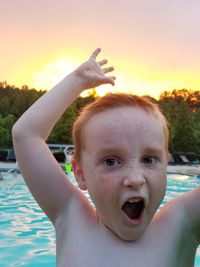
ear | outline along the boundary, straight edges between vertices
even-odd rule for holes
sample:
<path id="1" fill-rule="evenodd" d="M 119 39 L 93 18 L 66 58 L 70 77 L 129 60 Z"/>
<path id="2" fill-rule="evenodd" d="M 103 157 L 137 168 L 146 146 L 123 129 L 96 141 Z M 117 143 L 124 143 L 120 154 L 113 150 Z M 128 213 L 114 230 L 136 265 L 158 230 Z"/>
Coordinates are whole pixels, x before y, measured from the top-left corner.
<path id="1" fill-rule="evenodd" d="M 75 162 L 75 160 L 72 161 L 73 170 L 76 180 L 80 189 L 83 190 L 87 190 L 87 186 L 83 171 L 80 165 Z"/>

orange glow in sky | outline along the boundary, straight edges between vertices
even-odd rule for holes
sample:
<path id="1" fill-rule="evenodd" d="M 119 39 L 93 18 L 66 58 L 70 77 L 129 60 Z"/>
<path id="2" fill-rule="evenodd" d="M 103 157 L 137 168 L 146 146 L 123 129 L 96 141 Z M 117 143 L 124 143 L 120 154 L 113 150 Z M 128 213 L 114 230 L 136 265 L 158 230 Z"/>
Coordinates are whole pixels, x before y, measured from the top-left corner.
<path id="1" fill-rule="evenodd" d="M 187 72 L 183 76 L 183 72 L 177 71 L 150 69 L 144 65 L 134 64 L 118 59 L 113 60 L 115 68 L 114 74 L 117 78 L 114 88 L 109 85 L 103 85 L 97 89 L 97 94 L 102 95 L 109 91 L 120 91 L 133 92 L 140 95 L 147 94 L 157 97 L 163 90 L 181 89 L 185 88 L 197 90 L 200 88 L 200 84 L 196 74 Z M 30 74 L 26 76 L 26 72 L 23 79 L 34 88 L 44 88 L 48 90 L 50 89 L 85 60 L 86 60 L 88 55 L 84 54 L 79 51 L 70 50 L 69 55 L 63 51 L 61 52 L 53 58 L 47 59 L 46 62 L 36 66 L 34 70 L 30 70 Z"/>
<path id="2" fill-rule="evenodd" d="M 114 1 L 101 0 L 101 2 L 90 0 L 81 1 L 75 0 L 42 1 L 8 0 L 1 3 L 0 20 L 0 30 L 2 35 L 0 54 L 1 61 L 0 74 L 0 80 L 19 87 L 26 84 L 29 88 L 44 89 L 50 89 L 63 78 L 87 59 L 95 48 L 99 47 L 103 49 L 98 59 L 107 58 L 110 65 L 115 66 L 116 83 L 115 87 L 108 85 L 102 86 L 97 89 L 98 94 L 103 94 L 108 91 L 127 91 L 142 95 L 150 95 L 157 98 L 164 90 L 183 89 L 189 89 L 200 90 L 200 81 L 199 77 L 200 69 L 200 55 L 199 51 L 200 43 L 200 35 L 199 31 L 200 19 L 199 13 L 200 7 L 200 1 L 181 1 L 177 0 L 161 1 L 118 0 Z"/>

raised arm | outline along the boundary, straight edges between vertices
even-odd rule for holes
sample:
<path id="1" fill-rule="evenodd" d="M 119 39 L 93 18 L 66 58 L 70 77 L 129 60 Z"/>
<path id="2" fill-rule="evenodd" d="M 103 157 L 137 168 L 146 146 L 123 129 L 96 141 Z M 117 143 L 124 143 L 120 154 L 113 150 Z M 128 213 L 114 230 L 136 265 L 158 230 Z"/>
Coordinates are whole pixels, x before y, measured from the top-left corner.
<path id="1" fill-rule="evenodd" d="M 17 159 L 24 178 L 31 192 L 38 203 L 47 215 L 52 221 L 54 223 L 57 216 L 64 206 L 69 203 L 72 198 L 72 196 L 76 194 L 76 190 L 72 184 L 67 180 L 65 175 L 60 166 L 54 158 L 45 142 L 55 124 L 67 108 L 79 95 L 83 90 L 96 87 L 102 84 L 110 83 L 110 84 L 114 85 L 114 77 L 109 77 L 105 75 L 113 70 L 113 67 L 103 68 L 103 67 L 107 62 L 107 60 L 96 61 L 96 58 L 101 51 L 99 48 L 94 51 L 89 59 L 70 74 L 51 90 L 44 95 L 29 108 L 16 123 L 12 129 L 13 141 Z"/>

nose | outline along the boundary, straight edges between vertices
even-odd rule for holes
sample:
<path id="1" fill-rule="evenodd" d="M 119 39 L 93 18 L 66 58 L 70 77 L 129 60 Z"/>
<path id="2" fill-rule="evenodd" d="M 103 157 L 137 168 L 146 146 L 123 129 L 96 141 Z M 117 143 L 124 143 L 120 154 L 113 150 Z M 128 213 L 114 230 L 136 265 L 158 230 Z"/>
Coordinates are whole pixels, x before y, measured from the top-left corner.
<path id="1" fill-rule="evenodd" d="M 146 181 L 142 170 L 138 168 L 136 169 L 130 168 L 127 173 L 125 177 L 124 176 L 123 184 L 124 186 L 129 187 L 135 189 L 135 190 L 140 188 Z"/>

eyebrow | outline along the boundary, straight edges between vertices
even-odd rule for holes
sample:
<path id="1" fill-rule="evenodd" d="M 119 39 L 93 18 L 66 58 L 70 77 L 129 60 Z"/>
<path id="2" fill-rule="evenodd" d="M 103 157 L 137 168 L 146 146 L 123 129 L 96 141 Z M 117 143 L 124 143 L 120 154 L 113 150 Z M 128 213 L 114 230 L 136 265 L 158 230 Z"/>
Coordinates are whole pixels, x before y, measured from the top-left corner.
<path id="1" fill-rule="evenodd" d="M 147 153 L 158 154 L 162 154 L 164 151 L 165 150 L 164 147 L 162 149 L 158 148 L 147 148 L 143 151 Z"/>
<path id="2" fill-rule="evenodd" d="M 150 155 L 148 154 L 153 155 L 155 155 L 160 157 L 164 157 L 163 156 L 165 152 L 165 148 L 163 147 L 162 149 L 158 148 L 154 148 L 150 147 L 152 148 L 147 148 L 143 150 L 143 154 L 146 155 Z"/>
<path id="3" fill-rule="evenodd" d="M 97 153 L 99 156 L 106 154 L 112 154 L 110 155 L 115 154 L 122 154 L 122 150 L 120 147 L 120 149 L 115 147 L 111 147 L 111 146 L 109 147 L 104 147 L 100 149 Z"/>

